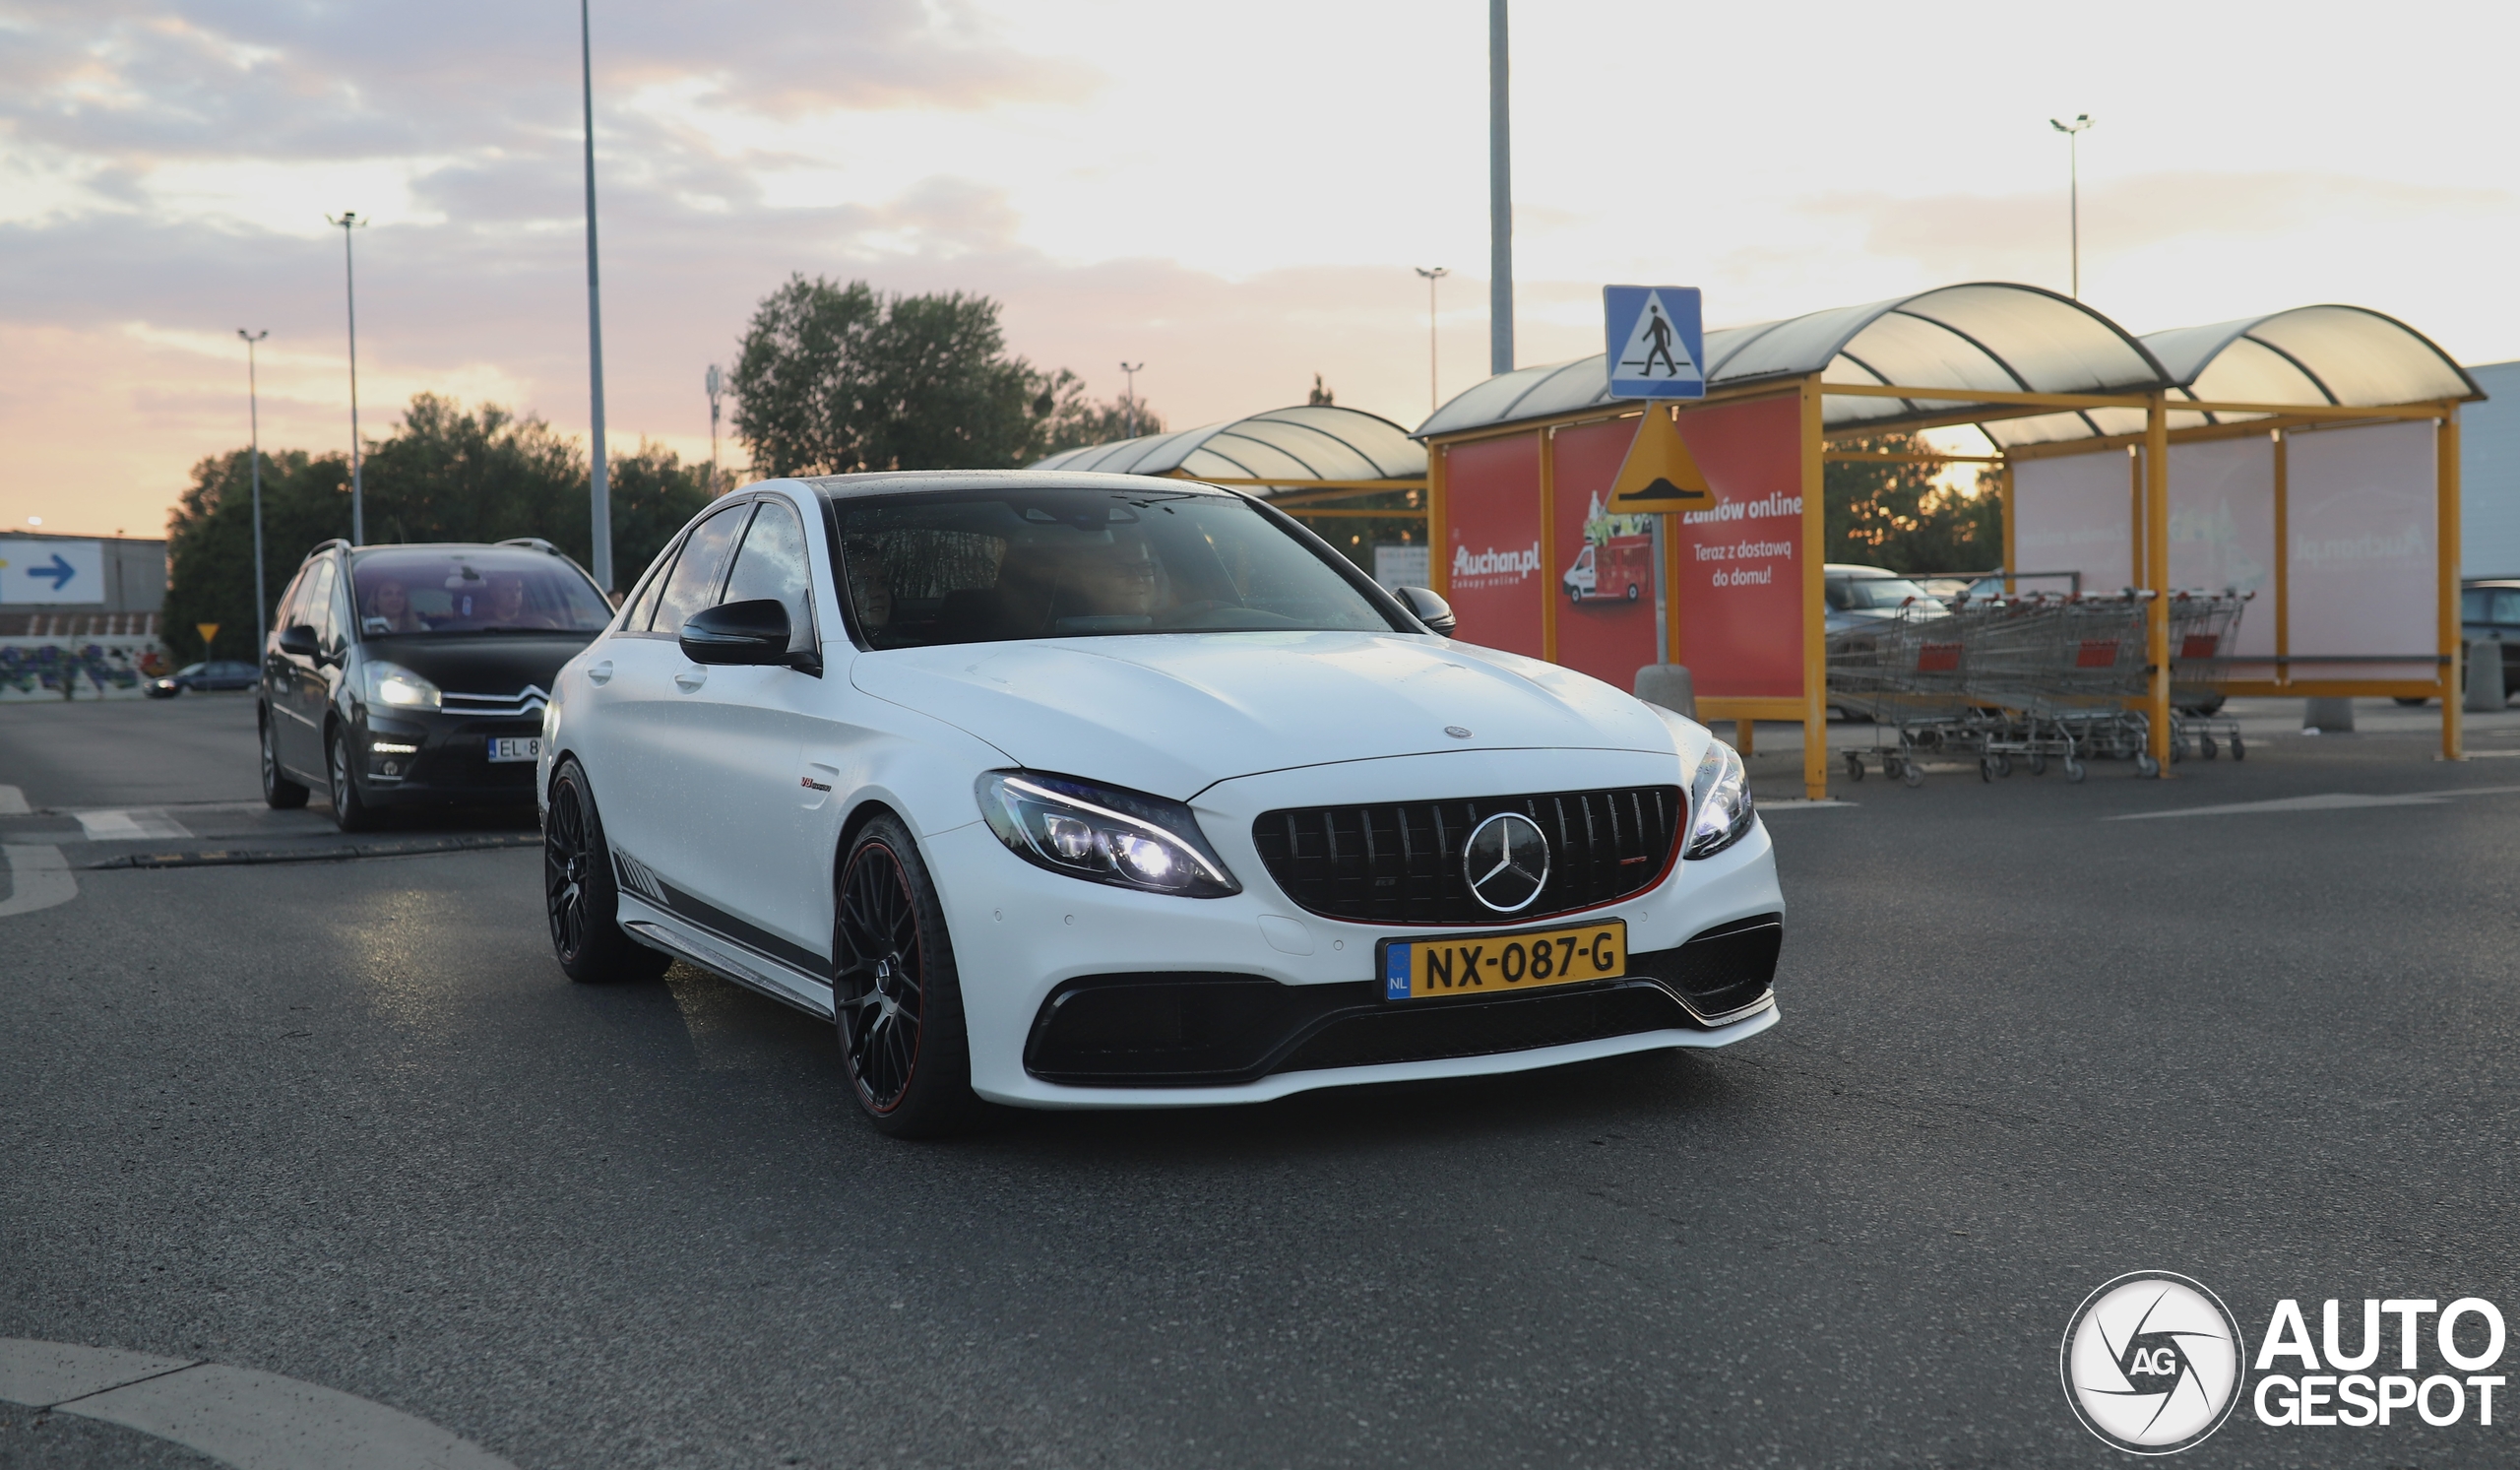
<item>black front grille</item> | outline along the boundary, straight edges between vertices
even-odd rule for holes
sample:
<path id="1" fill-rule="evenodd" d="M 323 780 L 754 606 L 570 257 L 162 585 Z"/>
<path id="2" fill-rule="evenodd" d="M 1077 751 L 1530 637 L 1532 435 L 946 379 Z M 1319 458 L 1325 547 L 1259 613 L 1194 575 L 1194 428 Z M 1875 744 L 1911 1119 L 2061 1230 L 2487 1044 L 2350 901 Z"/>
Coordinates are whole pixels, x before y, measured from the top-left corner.
<path id="1" fill-rule="evenodd" d="M 1706 929 L 1676 948 L 1630 954 L 1626 967 L 1628 975 L 1652 977 L 1677 992 L 1698 1015 L 1713 1019 L 1751 1004 L 1770 991 L 1783 939 L 1783 916 L 1772 912 Z"/>
<path id="2" fill-rule="evenodd" d="M 1293 902 L 1322 918 L 1396 925 L 1526 924 L 1537 918 L 1607 904 L 1652 886 L 1668 868 L 1682 832 L 1686 801 L 1675 786 L 1275 810 L 1254 821 L 1253 841 L 1271 876 Z M 1462 866 L 1462 847 L 1478 823 L 1506 810 L 1520 812 L 1537 822 L 1550 841 L 1549 875 L 1537 900 L 1520 912 L 1500 916 L 1473 896 Z"/>

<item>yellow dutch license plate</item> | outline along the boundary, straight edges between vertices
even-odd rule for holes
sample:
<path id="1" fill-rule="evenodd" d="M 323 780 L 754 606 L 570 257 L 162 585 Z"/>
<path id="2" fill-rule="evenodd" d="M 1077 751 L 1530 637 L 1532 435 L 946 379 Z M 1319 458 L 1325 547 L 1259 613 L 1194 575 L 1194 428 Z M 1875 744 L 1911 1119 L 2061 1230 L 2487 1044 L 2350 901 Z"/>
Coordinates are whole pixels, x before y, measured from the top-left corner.
<path id="1" fill-rule="evenodd" d="M 1504 993 L 1623 977 L 1627 955 L 1624 921 L 1613 920 L 1571 927 L 1507 933 L 1492 932 L 1380 941 L 1380 969 L 1388 1000 Z"/>

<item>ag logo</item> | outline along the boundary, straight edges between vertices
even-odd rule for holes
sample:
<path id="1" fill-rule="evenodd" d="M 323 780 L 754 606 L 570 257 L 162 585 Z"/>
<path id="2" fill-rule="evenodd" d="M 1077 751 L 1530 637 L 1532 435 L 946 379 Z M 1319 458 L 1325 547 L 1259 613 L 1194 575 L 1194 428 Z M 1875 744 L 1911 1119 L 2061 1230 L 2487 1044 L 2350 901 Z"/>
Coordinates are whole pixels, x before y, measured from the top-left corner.
<path id="1" fill-rule="evenodd" d="M 2218 1298 L 2194 1280 L 2165 1271 L 2124 1275 L 2102 1286 L 2085 1301 L 2067 1325 L 2060 1351 L 2060 1370 L 2069 1404 L 2086 1428 L 2115 1448 L 2138 1454 L 2169 1454 L 2193 1446 L 2220 1428 L 2239 1398 L 2244 1348 L 2236 1322 Z"/>

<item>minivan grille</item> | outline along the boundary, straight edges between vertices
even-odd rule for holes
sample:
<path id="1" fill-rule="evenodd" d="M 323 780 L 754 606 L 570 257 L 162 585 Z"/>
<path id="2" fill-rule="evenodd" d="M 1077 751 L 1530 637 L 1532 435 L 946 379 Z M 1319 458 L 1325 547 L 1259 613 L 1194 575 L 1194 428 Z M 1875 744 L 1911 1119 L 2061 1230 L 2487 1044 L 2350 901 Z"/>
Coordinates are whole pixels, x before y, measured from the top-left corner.
<path id="1" fill-rule="evenodd" d="M 1513 925 L 1612 902 L 1651 887 L 1668 869 L 1683 827 L 1685 800 L 1678 787 L 1670 786 L 1273 810 L 1254 820 L 1253 841 L 1271 876 L 1293 902 L 1322 918 L 1399 925 Z M 1506 810 L 1522 812 L 1541 826 L 1550 845 L 1548 877 L 1537 900 L 1514 914 L 1496 914 L 1474 897 L 1463 869 L 1462 847 L 1478 823 Z"/>

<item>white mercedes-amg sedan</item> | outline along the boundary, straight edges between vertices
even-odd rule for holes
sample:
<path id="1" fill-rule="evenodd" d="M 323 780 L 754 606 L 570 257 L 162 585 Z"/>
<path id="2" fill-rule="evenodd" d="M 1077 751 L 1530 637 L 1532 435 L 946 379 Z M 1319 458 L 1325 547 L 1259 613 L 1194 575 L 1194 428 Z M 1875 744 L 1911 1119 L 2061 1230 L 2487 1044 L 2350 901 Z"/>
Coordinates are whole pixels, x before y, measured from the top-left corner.
<path id="1" fill-rule="evenodd" d="M 1043 1109 L 1248 1103 L 1318 1087 L 1532 1069 L 1649 1049 L 1723 1047 L 1770 1027 L 1784 902 L 1738 756 L 1700 726 L 1570 670 L 1451 640 L 1450 609 L 1422 588 L 1389 593 L 1287 515 L 1243 494 L 1176 479 L 1008 472 L 865 475 L 760 482 L 712 504 L 653 564 L 606 629 L 559 673 L 539 742 L 547 915 L 561 968 L 581 982 L 655 976 L 675 957 L 837 1024 L 841 1067 L 877 1127 L 907 1137 L 952 1130 L 992 1103 Z"/>

